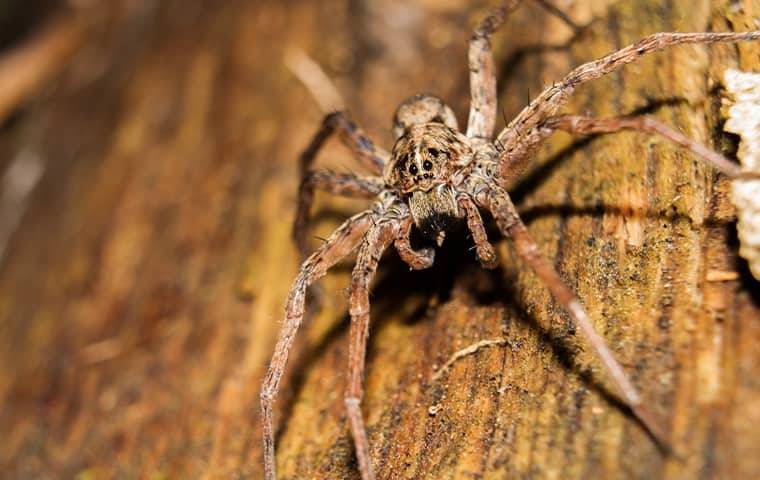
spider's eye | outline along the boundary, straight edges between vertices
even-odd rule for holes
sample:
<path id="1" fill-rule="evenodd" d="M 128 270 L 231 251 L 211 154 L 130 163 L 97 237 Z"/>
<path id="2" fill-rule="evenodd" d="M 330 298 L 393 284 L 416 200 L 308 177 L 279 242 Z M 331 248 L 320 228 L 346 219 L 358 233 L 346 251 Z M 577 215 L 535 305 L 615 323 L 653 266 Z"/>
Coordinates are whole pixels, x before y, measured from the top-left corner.
<path id="1" fill-rule="evenodd" d="M 415 164 L 411 164 L 409 167 L 409 172 L 414 175 L 418 173 L 418 169 L 416 165 Z"/>
<path id="2" fill-rule="evenodd" d="M 429 160 L 425 160 L 423 164 L 423 168 L 427 171 L 431 170 L 433 168 L 433 164 Z"/>
<path id="3" fill-rule="evenodd" d="M 433 148 L 429 148 L 427 151 L 429 155 L 433 157 L 437 157 L 438 156 L 440 152 L 437 149 Z"/>

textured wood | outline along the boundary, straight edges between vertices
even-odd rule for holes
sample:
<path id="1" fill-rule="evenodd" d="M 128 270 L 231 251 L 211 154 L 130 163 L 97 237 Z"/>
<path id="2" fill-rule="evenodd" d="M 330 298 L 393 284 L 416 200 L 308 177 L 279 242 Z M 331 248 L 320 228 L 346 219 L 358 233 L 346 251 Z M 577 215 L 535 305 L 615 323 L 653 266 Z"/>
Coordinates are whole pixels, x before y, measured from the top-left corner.
<path id="1" fill-rule="evenodd" d="M 467 112 L 466 40 L 487 2 L 253 2 L 189 1 L 112 7 L 106 28 L 95 28 L 63 76 L 0 133 L 0 153 L 35 152 L 46 162 L 46 172 L 8 249 L 0 273 L 0 419 L 0 470 L 10 478 L 220 478 L 261 476 L 257 390 L 277 332 L 289 283 L 296 271 L 297 254 L 289 239 L 297 181 L 297 156 L 319 124 L 319 109 L 282 65 L 285 48 L 295 43 L 315 57 L 336 80 L 355 116 L 377 142 L 390 147 L 390 119 L 395 106 L 411 93 L 434 92 L 449 101 L 462 122 Z M 431 272 L 409 272 L 393 253 L 385 257 L 374 290 L 364 412 L 379 478 L 750 478 L 759 476 L 760 369 L 760 297 L 737 254 L 727 183 L 692 158 L 657 139 L 626 133 L 579 143 L 557 133 L 530 174 L 512 189 L 533 235 L 589 309 L 594 322 L 672 435 L 682 462 L 663 457 L 637 423 L 612 400 L 607 379 L 543 287 L 517 262 L 506 241 L 499 244 L 501 267 L 492 273 L 480 270 L 467 238 L 448 238 Z M 572 42 L 567 28 L 533 4 L 522 6 L 495 40 L 501 108 L 509 119 L 543 86 L 576 65 L 656 31 L 745 30 L 757 27 L 758 1 L 582 1 L 558 2 L 573 19 L 591 25 Z M 323 305 L 301 334 L 278 407 L 278 467 L 281 478 L 357 478 L 343 404 L 347 362 L 346 268 L 339 268 L 322 282 Z M 646 110 L 695 139 L 731 151 L 733 139 L 720 134 L 719 80 L 727 66 L 759 71 L 760 44 L 739 46 L 682 47 L 654 56 L 579 90 L 567 112 L 608 116 Z M 320 198 L 314 234 L 324 236 L 363 202 Z M 507 339 L 460 359 L 435 383 L 431 378 L 455 351 L 481 340 Z M 319 163 L 348 169 L 354 162 L 335 144 L 320 157 Z M 707 282 L 712 271 L 739 271 L 738 281 Z"/>

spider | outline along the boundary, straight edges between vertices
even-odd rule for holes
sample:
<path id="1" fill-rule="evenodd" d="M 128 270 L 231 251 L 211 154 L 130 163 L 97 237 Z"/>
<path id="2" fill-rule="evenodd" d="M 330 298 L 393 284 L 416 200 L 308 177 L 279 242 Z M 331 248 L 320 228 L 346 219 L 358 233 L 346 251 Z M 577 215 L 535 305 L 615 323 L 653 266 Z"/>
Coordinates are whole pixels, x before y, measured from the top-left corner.
<path id="1" fill-rule="evenodd" d="M 302 253 L 306 252 L 305 232 L 315 189 L 345 196 L 377 199 L 370 208 L 349 218 L 328 237 L 324 244 L 304 261 L 290 290 L 285 311 L 285 319 L 260 393 L 263 428 L 263 447 L 265 479 L 275 480 L 275 458 L 273 406 L 295 335 L 304 318 L 306 290 L 339 261 L 358 248 L 349 290 L 350 336 L 348 381 L 344 401 L 362 480 L 374 479 L 367 436 L 360 406 L 363 394 L 362 382 L 370 318 L 369 287 L 383 252 L 393 244 L 402 260 L 413 269 L 426 269 L 434 263 L 434 246 L 414 250 L 409 240 L 413 228 L 439 247 L 458 224 L 465 224 L 475 244 L 476 258 L 485 269 L 497 266 L 496 254 L 487 236 L 481 212 L 490 213 L 503 236 L 510 238 L 519 257 L 530 266 L 582 333 L 633 414 L 661 446 L 668 448 L 667 434 L 642 403 L 640 395 L 600 335 L 594 329 L 580 300 L 561 278 L 551 263 L 541 256 L 504 186 L 525 171 L 540 144 L 556 130 L 585 135 L 634 130 L 663 137 L 687 150 L 731 178 L 745 175 L 728 159 L 650 117 L 638 116 L 603 118 L 556 114 L 580 85 L 603 76 L 654 51 L 681 44 L 746 41 L 760 39 L 760 31 L 736 33 L 655 33 L 633 44 L 575 68 L 561 80 L 543 90 L 497 136 L 493 136 L 497 118 L 496 83 L 490 37 L 503 24 L 508 14 L 518 6 L 520 0 L 508 0 L 477 25 L 469 43 L 470 110 L 466 130 L 461 133 L 454 112 L 439 98 L 429 95 L 416 95 L 404 101 L 396 111 L 393 123 L 395 142 L 390 153 L 373 143 L 343 110 L 328 114 L 301 158 L 302 175 L 293 237 Z M 317 153 L 331 134 L 336 132 L 373 176 L 309 169 Z"/>

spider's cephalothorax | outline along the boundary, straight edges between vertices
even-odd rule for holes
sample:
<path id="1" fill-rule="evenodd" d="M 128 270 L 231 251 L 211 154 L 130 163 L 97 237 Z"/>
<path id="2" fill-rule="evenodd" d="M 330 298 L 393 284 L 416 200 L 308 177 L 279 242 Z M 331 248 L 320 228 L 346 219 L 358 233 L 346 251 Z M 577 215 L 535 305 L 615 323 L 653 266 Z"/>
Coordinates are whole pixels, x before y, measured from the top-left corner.
<path id="1" fill-rule="evenodd" d="M 491 214 L 502 235 L 511 239 L 518 256 L 536 273 L 583 334 L 633 413 L 662 444 L 667 443 L 665 432 L 649 414 L 633 384 L 593 326 L 583 306 L 550 263 L 544 259 L 503 186 L 528 164 L 543 141 L 556 129 L 577 134 L 596 134 L 632 130 L 659 135 L 681 146 L 732 178 L 741 175 L 737 167 L 729 160 L 649 117 L 622 117 L 603 119 L 556 114 L 580 84 L 608 74 L 648 53 L 676 44 L 726 42 L 760 39 L 760 31 L 739 33 L 657 33 L 595 61 L 581 65 L 540 93 L 509 125 L 494 137 L 497 116 L 495 71 L 489 38 L 519 1 L 510 0 L 479 24 L 470 40 L 469 61 L 471 101 L 466 131 L 460 133 L 454 113 L 438 98 L 424 94 L 409 98 L 397 110 L 393 128 L 396 141 L 391 154 L 375 144 L 342 112 L 330 113 L 301 158 L 303 173 L 293 237 L 305 252 L 305 227 L 316 188 L 340 195 L 376 199 L 372 207 L 347 219 L 302 265 L 288 297 L 285 319 L 261 392 L 265 479 L 275 479 L 273 408 L 279 385 L 295 335 L 304 317 L 306 289 L 351 251 L 358 251 L 349 293 L 351 322 L 348 377 L 344 400 L 362 480 L 374 479 L 369 444 L 360 406 L 363 395 L 362 379 L 370 321 L 369 287 L 383 252 L 392 245 L 412 269 L 429 268 L 435 259 L 432 248 L 414 249 L 409 241 L 412 225 L 439 243 L 460 219 L 465 219 L 479 261 L 487 269 L 496 265 L 496 256 L 483 223 L 481 211 Z M 372 175 L 366 176 L 323 170 L 308 170 L 317 152 L 332 132 L 337 131 Z M 332 91 L 332 85 L 312 91 Z M 314 72 L 313 65 L 299 71 Z"/>
<path id="2" fill-rule="evenodd" d="M 385 184 L 407 200 L 414 222 L 425 236 L 442 241 L 443 233 L 457 225 L 463 216 L 457 204 L 456 190 L 472 161 L 473 156 L 466 137 L 457 130 L 456 122 L 449 107 L 436 97 L 417 95 L 403 103 L 396 113 L 394 126 L 404 126 L 392 150 L 390 162 L 385 167 L 384 176 Z"/>

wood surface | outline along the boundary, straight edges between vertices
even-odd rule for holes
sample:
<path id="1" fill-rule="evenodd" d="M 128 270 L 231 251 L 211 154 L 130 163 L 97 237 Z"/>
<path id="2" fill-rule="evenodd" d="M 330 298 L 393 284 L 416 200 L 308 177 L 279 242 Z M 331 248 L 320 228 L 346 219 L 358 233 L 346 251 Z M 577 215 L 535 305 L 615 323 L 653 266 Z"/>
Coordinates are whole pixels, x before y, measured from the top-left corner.
<path id="1" fill-rule="evenodd" d="M 0 272 L 0 473 L 3 478 L 262 478 L 258 389 L 281 322 L 288 286 L 297 269 L 297 252 L 290 239 L 297 183 L 297 155 L 320 125 L 320 109 L 282 63 L 288 46 L 302 47 L 334 77 L 356 119 L 378 143 L 390 147 L 391 118 L 396 105 L 412 93 L 431 92 L 447 100 L 464 123 L 468 102 L 466 40 L 490 2 L 445 1 L 177 1 L 105 3 L 85 8 L 89 27 L 71 60 L 28 94 L 0 131 L 1 166 L 25 151 L 42 158 L 46 168 L 5 251 Z M 664 456 L 619 402 L 597 361 L 545 289 L 515 257 L 507 241 L 499 241 L 500 268 L 481 271 L 466 235 L 448 237 L 431 271 L 409 272 L 393 252 L 385 256 L 372 294 L 372 322 L 363 410 L 379 479 L 760 478 L 760 288 L 738 256 L 728 181 L 666 142 L 630 132 L 589 140 L 555 134 L 525 178 L 511 189 L 532 234 L 588 308 L 593 321 L 671 435 L 679 458 Z M 656 31 L 757 30 L 760 1 L 555 1 L 583 29 L 578 35 L 530 1 L 520 8 L 493 41 L 499 73 L 499 108 L 508 120 L 546 85 L 577 65 Z M 343 403 L 347 363 L 346 263 L 321 282 L 322 302 L 300 334 L 276 412 L 280 479 L 358 479 Z M 731 156 L 737 140 L 721 132 L 721 77 L 727 67 L 760 71 L 760 43 L 680 48 L 654 55 L 579 90 L 565 112 L 604 116 L 644 112 Z M 312 234 L 322 237 L 364 203 L 320 196 Z M 347 151 L 333 141 L 317 162 L 344 170 L 356 168 Z M 458 360 L 433 379 L 454 352 L 483 340 L 500 340 Z"/>

